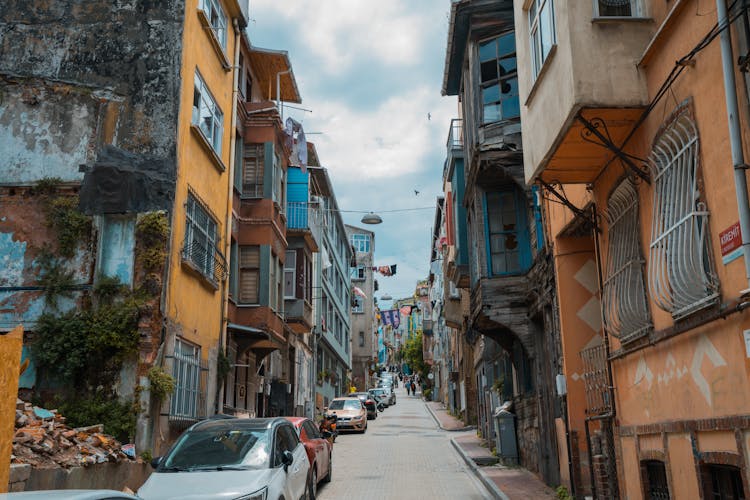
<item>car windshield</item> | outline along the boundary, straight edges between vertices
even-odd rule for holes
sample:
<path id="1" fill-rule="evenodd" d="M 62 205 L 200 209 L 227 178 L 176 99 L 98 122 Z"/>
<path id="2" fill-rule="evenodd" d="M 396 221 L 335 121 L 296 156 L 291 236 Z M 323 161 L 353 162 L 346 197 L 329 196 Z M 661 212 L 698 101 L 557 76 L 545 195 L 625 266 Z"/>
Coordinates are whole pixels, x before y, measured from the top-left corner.
<path id="1" fill-rule="evenodd" d="M 330 403 L 329 409 L 334 410 L 356 410 L 361 408 L 361 404 L 359 400 L 345 400 L 335 400 Z"/>
<path id="2" fill-rule="evenodd" d="M 373 389 L 375 390 L 371 390 L 370 392 L 375 395 L 380 395 L 384 393 L 384 389 Z"/>
<path id="3" fill-rule="evenodd" d="M 214 429 L 189 431 L 182 435 L 169 454 L 162 462 L 159 469 L 163 471 L 176 470 L 199 470 L 204 469 L 239 468 L 257 469 L 270 467 L 269 433 L 267 429 Z"/>

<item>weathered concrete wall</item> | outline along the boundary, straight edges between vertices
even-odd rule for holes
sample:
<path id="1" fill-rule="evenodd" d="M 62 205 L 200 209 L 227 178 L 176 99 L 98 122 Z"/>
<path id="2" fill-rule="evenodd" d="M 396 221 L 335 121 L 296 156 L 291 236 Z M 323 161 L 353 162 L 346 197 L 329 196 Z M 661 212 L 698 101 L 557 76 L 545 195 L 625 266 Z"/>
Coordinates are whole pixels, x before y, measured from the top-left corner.
<path id="1" fill-rule="evenodd" d="M 170 159 L 174 169 L 181 47 L 184 0 L 149 1 L 145 0 L 124 0 L 119 2 L 62 0 L 57 2 L 9 0 L 0 14 L 0 147 L 5 152 L 0 177 L 1 183 L 28 183 L 46 176 L 57 176 L 67 180 L 79 180 L 78 165 L 94 158 L 97 149 L 103 144 L 111 143 L 129 151 Z"/>
<path id="2" fill-rule="evenodd" d="M 58 468 L 50 469 L 41 469 L 28 466 L 14 466 L 11 472 L 10 491 L 34 491 L 56 489 L 104 489 L 121 490 L 126 487 L 136 491 L 146 480 L 151 472 L 149 465 L 141 463 L 127 462 L 120 463 L 108 463 L 95 465 L 88 467 L 76 467 L 69 469 Z"/>

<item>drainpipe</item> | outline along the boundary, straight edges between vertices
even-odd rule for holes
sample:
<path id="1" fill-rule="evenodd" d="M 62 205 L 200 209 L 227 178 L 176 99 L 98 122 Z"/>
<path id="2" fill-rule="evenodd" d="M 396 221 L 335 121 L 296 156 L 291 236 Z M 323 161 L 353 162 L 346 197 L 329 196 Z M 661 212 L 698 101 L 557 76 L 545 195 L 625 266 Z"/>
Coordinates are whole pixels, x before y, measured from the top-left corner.
<path id="1" fill-rule="evenodd" d="M 726 28 L 721 30 L 720 41 L 724 85 L 732 160 L 734 171 L 735 188 L 737 200 L 747 282 L 750 290 L 750 204 L 748 200 L 747 183 L 745 171 L 747 167 L 744 160 L 736 87 L 730 27 L 725 0 L 716 0 L 718 21 L 721 29 L 723 23 L 727 23 Z"/>
<path id="2" fill-rule="evenodd" d="M 231 119 L 230 155 L 228 173 L 228 198 L 225 210 L 225 233 L 224 237 L 225 243 L 224 247 L 227 264 L 230 268 L 228 273 L 231 273 L 230 255 L 231 251 L 231 231 L 232 223 L 231 219 L 232 213 L 231 208 L 233 201 L 234 171 L 239 166 L 235 165 L 236 132 L 237 100 L 239 92 L 239 61 L 241 40 L 238 22 L 235 17 L 233 24 L 235 39 L 233 69 L 234 73 L 233 78 L 232 104 Z M 219 353 L 226 355 L 228 315 L 228 300 L 227 279 L 222 280 L 221 294 L 222 300 L 219 346 Z M 216 405 L 217 413 L 223 413 L 223 402 L 225 389 L 223 381 L 217 380 L 217 398 Z"/>

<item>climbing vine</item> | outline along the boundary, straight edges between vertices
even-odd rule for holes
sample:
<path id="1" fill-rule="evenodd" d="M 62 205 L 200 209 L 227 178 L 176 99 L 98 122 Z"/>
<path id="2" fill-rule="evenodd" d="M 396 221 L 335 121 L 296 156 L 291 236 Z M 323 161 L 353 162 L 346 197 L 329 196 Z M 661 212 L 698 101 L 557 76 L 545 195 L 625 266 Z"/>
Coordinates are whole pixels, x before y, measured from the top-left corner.
<path id="1" fill-rule="evenodd" d="M 147 375 L 150 385 L 150 392 L 156 399 L 161 400 L 165 399 L 174 392 L 176 381 L 174 377 L 166 372 L 162 367 L 154 366 L 148 371 Z"/>
<path id="2" fill-rule="evenodd" d="M 59 193 L 58 188 L 61 182 L 58 178 L 46 178 L 39 181 L 32 192 L 41 196 L 46 223 L 56 234 L 58 251 L 61 257 L 69 258 L 75 256 L 75 251 L 81 241 L 91 232 L 91 217 L 80 212 L 77 207 L 79 199 L 77 195 Z"/>

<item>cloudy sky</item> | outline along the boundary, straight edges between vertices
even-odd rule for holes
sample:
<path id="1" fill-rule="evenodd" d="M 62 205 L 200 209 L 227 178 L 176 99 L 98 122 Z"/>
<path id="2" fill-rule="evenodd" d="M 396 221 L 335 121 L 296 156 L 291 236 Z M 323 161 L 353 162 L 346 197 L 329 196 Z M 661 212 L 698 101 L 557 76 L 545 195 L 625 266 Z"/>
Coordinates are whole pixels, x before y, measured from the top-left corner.
<path id="1" fill-rule="evenodd" d="M 416 281 L 427 276 L 434 209 L 386 213 L 386 210 L 434 207 L 441 188 L 445 147 L 450 121 L 457 113 L 456 97 L 441 97 L 441 91 L 450 4 L 448 0 L 296 0 L 250 0 L 249 36 L 254 46 L 288 51 L 303 101 L 301 105 L 313 113 L 289 110 L 287 114 L 302 122 L 306 132 L 321 132 L 308 137 L 316 146 L 322 165 L 328 168 L 341 210 L 370 210 L 382 213 L 384 224 L 373 226 L 376 236 L 375 258 L 377 265 L 398 264 L 398 274 L 392 277 L 379 277 L 380 296 L 387 293 L 396 298 L 412 295 Z M 345 223 L 360 225 L 361 214 L 343 213 Z"/>

